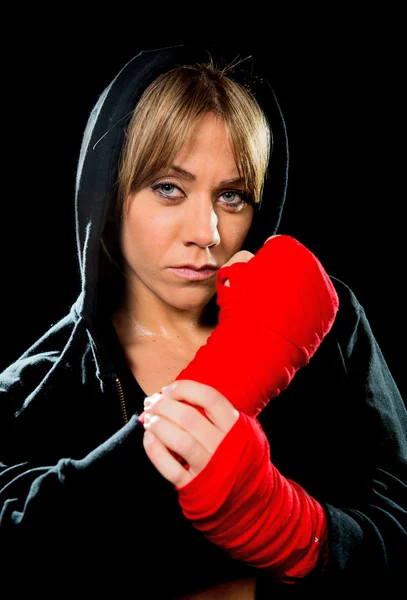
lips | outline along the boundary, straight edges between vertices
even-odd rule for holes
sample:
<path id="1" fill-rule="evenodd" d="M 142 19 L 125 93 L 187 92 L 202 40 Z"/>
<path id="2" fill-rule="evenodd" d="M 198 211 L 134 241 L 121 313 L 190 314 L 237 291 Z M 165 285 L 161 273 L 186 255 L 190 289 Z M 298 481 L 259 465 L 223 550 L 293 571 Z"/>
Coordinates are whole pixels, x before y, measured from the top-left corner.
<path id="1" fill-rule="evenodd" d="M 181 269 L 187 269 L 196 271 L 201 272 L 199 271 L 217 270 L 219 267 L 212 265 L 207 265 L 197 266 L 189 264 L 185 264 L 187 265 L 181 265 L 172 267 L 170 268 Z"/>
<path id="2" fill-rule="evenodd" d="M 173 272 L 176 276 L 185 279 L 193 281 L 198 281 L 208 279 L 214 276 L 217 272 L 217 268 L 211 267 L 208 268 L 202 267 L 198 269 L 197 267 L 192 268 L 189 266 L 185 266 L 181 267 L 173 267 L 169 268 L 169 271 Z"/>

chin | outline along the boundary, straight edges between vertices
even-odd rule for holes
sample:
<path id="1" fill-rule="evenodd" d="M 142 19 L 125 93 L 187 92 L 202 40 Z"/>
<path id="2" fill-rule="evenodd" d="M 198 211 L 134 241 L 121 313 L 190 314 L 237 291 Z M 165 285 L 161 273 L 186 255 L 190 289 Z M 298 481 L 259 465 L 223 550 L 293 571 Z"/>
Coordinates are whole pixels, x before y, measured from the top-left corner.
<path id="1" fill-rule="evenodd" d="M 169 297 L 163 298 L 168 304 L 180 310 L 194 310 L 203 309 L 213 297 L 216 293 L 216 289 L 204 291 L 190 290 L 189 293 L 181 292 L 179 294 L 175 293 L 171 294 Z"/>

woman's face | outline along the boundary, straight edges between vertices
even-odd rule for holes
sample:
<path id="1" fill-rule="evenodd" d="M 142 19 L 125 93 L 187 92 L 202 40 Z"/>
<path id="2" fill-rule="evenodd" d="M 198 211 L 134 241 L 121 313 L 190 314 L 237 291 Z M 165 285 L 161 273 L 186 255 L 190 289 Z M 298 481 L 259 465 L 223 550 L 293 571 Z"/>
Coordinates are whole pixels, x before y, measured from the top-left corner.
<path id="1" fill-rule="evenodd" d="M 200 266 L 209 264 L 219 268 L 231 258 L 241 247 L 249 230 L 253 215 L 253 206 L 245 201 L 244 188 L 228 141 L 224 122 L 211 113 L 204 116 L 176 156 L 169 175 L 157 174 L 148 186 L 129 196 L 128 214 L 123 218 L 121 230 L 121 243 L 128 289 L 135 293 L 136 298 L 156 296 L 169 305 L 181 309 L 198 309 L 205 306 L 216 292 L 216 269 L 205 279 L 188 279 L 170 268 L 188 265 Z"/>

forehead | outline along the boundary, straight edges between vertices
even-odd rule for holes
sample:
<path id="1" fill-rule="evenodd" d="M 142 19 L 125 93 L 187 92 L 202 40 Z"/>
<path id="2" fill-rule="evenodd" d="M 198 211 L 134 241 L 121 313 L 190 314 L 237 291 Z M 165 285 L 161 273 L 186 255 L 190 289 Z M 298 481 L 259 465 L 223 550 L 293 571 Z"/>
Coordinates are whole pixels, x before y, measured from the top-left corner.
<path id="1" fill-rule="evenodd" d="M 200 167 L 203 161 L 207 165 L 216 170 L 231 171 L 230 177 L 237 172 L 237 168 L 228 130 L 224 121 L 210 112 L 198 122 L 177 153 L 173 162 L 175 164 L 185 168 L 185 165 Z"/>

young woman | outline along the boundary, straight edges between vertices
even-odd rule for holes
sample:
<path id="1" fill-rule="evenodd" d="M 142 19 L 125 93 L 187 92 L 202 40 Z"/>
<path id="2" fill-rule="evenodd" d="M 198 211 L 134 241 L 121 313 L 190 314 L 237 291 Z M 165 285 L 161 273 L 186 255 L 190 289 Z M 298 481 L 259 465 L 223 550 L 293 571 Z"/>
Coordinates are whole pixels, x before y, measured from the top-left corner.
<path id="1" fill-rule="evenodd" d="M 223 51 L 180 46 L 141 53 L 128 62 L 103 92 L 89 118 L 78 163 L 76 194 L 76 227 L 82 290 L 71 311 L 1 375 L 1 544 L 5 577 L 17 591 L 21 586 L 53 595 L 85 589 L 97 596 L 111 590 L 117 597 L 130 593 L 133 598 L 273 598 L 287 594 L 322 593 L 389 584 L 401 576 L 406 550 L 406 493 L 407 419 L 404 405 L 357 298 L 343 282 L 327 276 L 317 258 L 278 228 L 286 190 L 288 156 L 284 121 L 269 82 L 253 69 L 253 60 Z M 161 389 L 176 381 L 176 388 Z"/>

